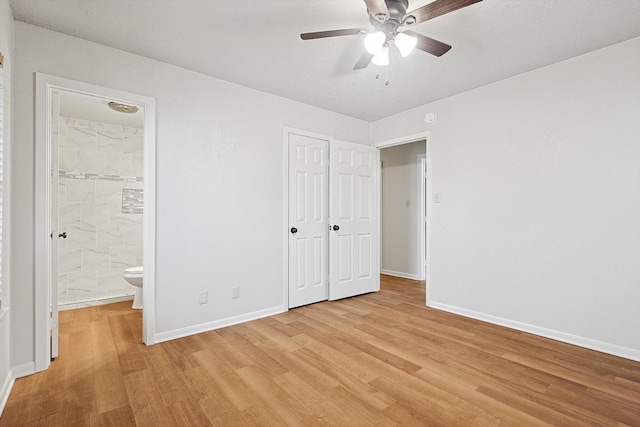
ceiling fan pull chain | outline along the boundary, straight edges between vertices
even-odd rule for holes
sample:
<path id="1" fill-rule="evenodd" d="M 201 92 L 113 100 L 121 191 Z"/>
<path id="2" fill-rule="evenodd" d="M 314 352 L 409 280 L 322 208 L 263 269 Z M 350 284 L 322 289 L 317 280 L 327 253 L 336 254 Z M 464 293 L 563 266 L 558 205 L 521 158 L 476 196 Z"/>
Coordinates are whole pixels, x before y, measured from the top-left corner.
<path id="1" fill-rule="evenodd" d="M 385 86 L 389 86 L 390 84 L 390 80 L 388 74 L 387 77 L 385 80 Z M 378 71 L 375 76 L 376 81 L 377 80 L 380 80 L 380 72 L 378 69 Z M 378 68 L 380 69 L 381 67 Z"/>

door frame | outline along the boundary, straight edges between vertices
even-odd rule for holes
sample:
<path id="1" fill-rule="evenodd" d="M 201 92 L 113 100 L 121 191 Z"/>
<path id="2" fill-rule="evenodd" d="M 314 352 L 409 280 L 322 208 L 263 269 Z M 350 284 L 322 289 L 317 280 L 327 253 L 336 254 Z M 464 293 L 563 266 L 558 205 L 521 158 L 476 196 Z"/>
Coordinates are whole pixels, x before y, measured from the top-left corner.
<path id="1" fill-rule="evenodd" d="M 427 219 L 426 212 L 426 168 L 427 164 L 426 153 L 417 155 L 417 166 L 419 170 L 417 174 L 418 183 L 417 184 L 418 193 L 417 213 L 418 225 L 417 229 L 419 234 L 417 256 L 418 254 L 418 280 L 425 280 L 426 264 L 426 223 Z"/>
<path id="2" fill-rule="evenodd" d="M 426 306 L 431 306 L 431 296 L 430 292 L 431 286 L 427 286 L 430 282 L 431 260 L 431 231 L 432 219 L 430 213 L 433 209 L 432 168 L 431 141 L 431 131 L 427 131 L 419 133 L 403 136 L 396 138 L 382 141 L 370 144 L 372 146 L 381 149 L 420 141 L 424 139 L 426 146 L 426 187 L 425 206 L 427 214 L 423 223 L 426 228 L 426 241 L 425 245 L 426 251 L 423 271 L 426 270 L 425 279 L 427 284 L 426 289 Z"/>
<path id="3" fill-rule="evenodd" d="M 50 176 L 52 155 L 50 147 L 51 137 L 51 95 L 53 91 L 63 91 L 126 103 L 144 108 L 144 134 L 143 138 L 144 188 L 145 195 L 143 216 L 144 226 L 143 236 L 145 272 L 145 284 L 143 288 L 142 341 L 148 345 L 155 344 L 155 299 L 156 187 L 156 112 L 155 99 L 150 97 L 37 72 L 35 76 L 35 205 L 35 230 L 34 242 L 35 248 L 34 286 L 35 371 L 46 370 L 50 364 L 50 319 L 49 315 L 50 299 L 49 295 L 51 252 L 50 242 L 51 216 L 49 207 L 51 203 Z"/>

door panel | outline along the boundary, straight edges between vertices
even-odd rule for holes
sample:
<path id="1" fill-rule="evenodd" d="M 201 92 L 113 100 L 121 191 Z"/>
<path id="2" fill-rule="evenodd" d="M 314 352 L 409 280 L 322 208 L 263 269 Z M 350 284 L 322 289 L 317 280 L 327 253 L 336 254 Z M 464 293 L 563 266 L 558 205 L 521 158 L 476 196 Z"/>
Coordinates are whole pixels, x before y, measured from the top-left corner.
<path id="1" fill-rule="evenodd" d="M 289 293 L 289 308 L 326 300 L 328 296 L 327 269 L 328 187 L 328 157 L 329 141 L 291 133 L 289 137 Z M 291 229 L 297 230 L 294 234 Z"/>
<path id="2" fill-rule="evenodd" d="M 329 299 L 333 300 L 379 290 L 379 235 L 377 171 L 379 151 L 373 147 L 339 141 L 332 141 L 330 155 L 330 217 L 329 246 L 330 268 Z"/>

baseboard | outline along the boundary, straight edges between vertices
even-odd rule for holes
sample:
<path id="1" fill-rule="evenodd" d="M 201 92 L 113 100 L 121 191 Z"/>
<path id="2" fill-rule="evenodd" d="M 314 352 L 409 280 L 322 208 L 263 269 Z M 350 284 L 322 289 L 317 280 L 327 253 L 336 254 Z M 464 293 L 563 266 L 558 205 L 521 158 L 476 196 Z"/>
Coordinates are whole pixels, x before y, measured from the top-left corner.
<path id="1" fill-rule="evenodd" d="M 129 295 L 127 296 L 122 296 L 82 302 L 63 304 L 59 304 L 59 311 L 62 311 L 90 307 L 109 304 L 125 301 L 131 300 L 135 299 L 133 295 Z"/>
<path id="2" fill-rule="evenodd" d="M 24 364 L 13 367 L 11 371 L 12 377 L 15 379 L 27 376 L 36 373 L 35 362 L 29 362 Z"/>
<path id="3" fill-rule="evenodd" d="M 413 280 L 420 280 L 418 276 L 416 275 L 391 270 L 383 269 L 382 268 L 381 273 L 382 274 L 403 278 Z"/>
<path id="4" fill-rule="evenodd" d="M 257 311 L 219 320 L 170 331 L 155 334 L 155 344 L 159 343 L 201 333 L 258 319 L 282 313 L 288 310 L 283 305 L 271 308 Z"/>
<path id="5" fill-rule="evenodd" d="M 14 383 L 15 381 L 10 371 L 4 380 L 0 389 L 0 417 L 2 414 L 5 406 L 8 399 Z"/>
<path id="6" fill-rule="evenodd" d="M 521 331 L 548 338 L 616 356 L 640 362 L 640 350 L 620 346 L 613 344 L 595 340 L 533 325 L 466 309 L 432 301 L 430 307 L 475 319 Z"/>

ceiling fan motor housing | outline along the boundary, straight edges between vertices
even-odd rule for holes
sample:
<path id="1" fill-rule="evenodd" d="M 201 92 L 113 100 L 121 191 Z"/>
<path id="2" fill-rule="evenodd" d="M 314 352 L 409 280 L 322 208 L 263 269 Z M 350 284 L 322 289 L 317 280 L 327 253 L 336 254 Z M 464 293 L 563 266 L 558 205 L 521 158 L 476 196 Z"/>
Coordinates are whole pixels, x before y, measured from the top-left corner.
<path id="1" fill-rule="evenodd" d="M 375 17 L 369 14 L 369 18 L 371 25 L 380 31 L 383 31 L 387 36 L 387 40 L 392 39 L 396 32 L 398 27 L 402 24 L 408 8 L 408 0 L 385 0 L 385 3 L 389 12 L 390 16 L 388 20 L 380 23 Z"/>

